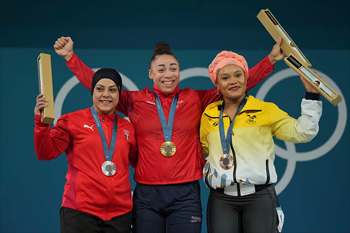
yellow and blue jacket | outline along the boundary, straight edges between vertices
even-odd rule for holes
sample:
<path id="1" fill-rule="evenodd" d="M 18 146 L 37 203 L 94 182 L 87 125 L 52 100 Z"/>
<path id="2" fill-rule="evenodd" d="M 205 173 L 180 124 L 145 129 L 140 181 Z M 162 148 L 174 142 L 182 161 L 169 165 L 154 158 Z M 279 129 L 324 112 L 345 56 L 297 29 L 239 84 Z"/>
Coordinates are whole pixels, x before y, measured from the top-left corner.
<path id="1" fill-rule="evenodd" d="M 234 164 L 232 168 L 228 170 L 224 170 L 219 163 L 223 152 L 220 139 L 219 128 L 219 116 L 223 101 L 221 100 L 207 106 L 207 107 L 202 115 L 200 129 L 200 138 L 202 149 L 202 153 L 207 161 L 203 170 L 205 184 L 214 189 L 221 188 L 225 188 L 225 193 L 236 196 L 250 194 L 255 192 L 255 185 L 268 184 L 277 182 L 277 176 L 274 164 L 275 157 L 273 135 L 278 139 L 294 143 L 305 143 L 310 141 L 317 135 L 319 128 L 318 123 L 322 113 L 322 102 L 320 101 L 303 99 L 301 105 L 302 110 L 301 115 L 298 119 L 292 118 L 285 112 L 278 108 L 275 104 L 259 100 L 250 95 L 245 105 L 241 111 L 236 116 L 232 132 L 232 141 L 230 147 L 230 154 L 233 158 Z M 228 115 L 223 112 L 223 121 L 226 135 L 231 121 Z"/>

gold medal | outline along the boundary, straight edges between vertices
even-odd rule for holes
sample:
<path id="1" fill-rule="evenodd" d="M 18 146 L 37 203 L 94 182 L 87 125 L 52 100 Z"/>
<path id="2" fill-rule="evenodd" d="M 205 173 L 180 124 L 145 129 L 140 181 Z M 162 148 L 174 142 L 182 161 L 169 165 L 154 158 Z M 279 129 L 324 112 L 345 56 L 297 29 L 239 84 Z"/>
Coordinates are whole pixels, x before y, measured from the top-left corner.
<path id="1" fill-rule="evenodd" d="M 228 170 L 232 168 L 234 163 L 233 162 L 233 158 L 232 156 L 228 154 L 225 154 L 220 157 L 220 161 L 219 163 L 222 168 L 226 170 Z"/>
<path id="2" fill-rule="evenodd" d="M 176 148 L 175 144 L 170 141 L 165 141 L 167 142 L 164 142 L 161 146 L 160 150 L 162 154 L 166 157 L 171 157 L 175 154 L 176 150 Z"/>

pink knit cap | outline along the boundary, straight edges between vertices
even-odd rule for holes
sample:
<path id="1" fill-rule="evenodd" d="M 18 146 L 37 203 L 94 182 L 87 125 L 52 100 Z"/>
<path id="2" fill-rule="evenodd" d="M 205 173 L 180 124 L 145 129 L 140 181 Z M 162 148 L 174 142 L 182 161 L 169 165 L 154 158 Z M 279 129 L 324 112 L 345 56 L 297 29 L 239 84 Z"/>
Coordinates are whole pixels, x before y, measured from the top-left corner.
<path id="1" fill-rule="evenodd" d="M 223 51 L 219 53 L 208 67 L 209 73 L 210 78 L 214 84 L 215 85 L 216 83 L 217 75 L 220 70 L 225 66 L 231 64 L 238 65 L 245 73 L 245 77 L 247 80 L 249 76 L 248 69 L 248 65 L 244 57 L 236 53 L 229 51 Z"/>

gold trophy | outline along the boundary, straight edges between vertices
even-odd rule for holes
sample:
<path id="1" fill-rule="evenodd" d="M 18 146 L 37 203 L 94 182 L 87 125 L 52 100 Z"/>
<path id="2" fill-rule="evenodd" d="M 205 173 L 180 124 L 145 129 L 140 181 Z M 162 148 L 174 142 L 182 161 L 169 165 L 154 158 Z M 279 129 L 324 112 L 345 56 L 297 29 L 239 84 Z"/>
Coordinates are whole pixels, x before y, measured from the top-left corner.
<path id="1" fill-rule="evenodd" d="M 287 56 L 284 60 L 286 64 L 299 74 L 302 77 L 307 81 L 316 89 L 331 103 L 335 106 L 342 101 L 342 97 L 336 92 L 323 80 L 308 67 L 312 66 L 311 64 L 304 55 L 287 33 L 280 24 L 270 11 L 268 9 L 264 10 L 261 10 L 257 16 L 257 17 L 277 43 L 280 37 L 282 39 L 281 48 Z"/>
<path id="2" fill-rule="evenodd" d="M 43 110 L 41 114 L 42 116 L 41 122 L 43 123 L 50 124 L 54 121 L 54 105 L 53 96 L 52 77 L 51 60 L 51 56 L 48 54 L 40 53 L 37 59 L 38 70 L 39 92 L 39 93 L 44 95 L 42 96 L 47 99 L 48 103 L 48 107 L 47 105 Z"/>

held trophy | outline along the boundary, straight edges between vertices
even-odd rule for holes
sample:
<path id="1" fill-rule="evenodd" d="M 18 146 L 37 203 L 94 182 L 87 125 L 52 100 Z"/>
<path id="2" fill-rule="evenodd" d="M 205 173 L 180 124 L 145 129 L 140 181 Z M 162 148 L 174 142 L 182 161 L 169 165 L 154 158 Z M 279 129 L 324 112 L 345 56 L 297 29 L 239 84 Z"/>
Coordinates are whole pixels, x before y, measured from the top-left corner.
<path id="1" fill-rule="evenodd" d="M 51 60 L 51 56 L 48 54 L 40 53 L 37 59 L 38 73 L 39 89 L 39 93 L 44 95 L 42 96 L 48 100 L 48 106 L 44 108 L 41 114 L 42 116 L 41 121 L 42 123 L 51 124 L 54 120 L 54 105 L 53 96 L 52 77 Z"/>
<path id="2" fill-rule="evenodd" d="M 329 102 L 335 106 L 342 101 L 342 97 L 336 92 L 323 80 L 308 67 L 312 66 L 311 64 L 304 55 L 287 33 L 280 24 L 270 11 L 268 9 L 264 10 L 261 10 L 257 16 L 257 17 L 277 43 L 279 38 L 282 38 L 281 48 L 284 52 L 286 54 L 286 58 L 284 58 L 285 63 L 307 81 L 325 97 Z"/>

